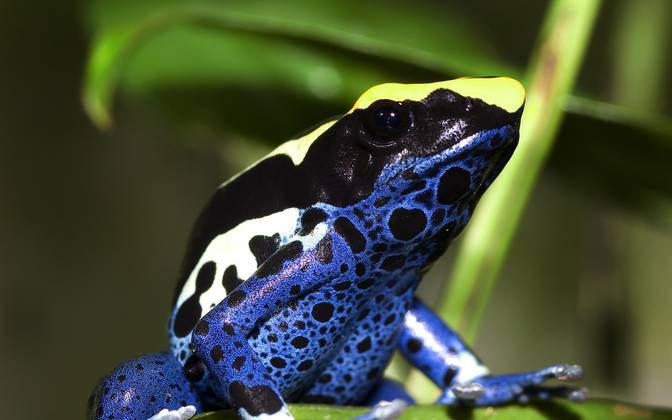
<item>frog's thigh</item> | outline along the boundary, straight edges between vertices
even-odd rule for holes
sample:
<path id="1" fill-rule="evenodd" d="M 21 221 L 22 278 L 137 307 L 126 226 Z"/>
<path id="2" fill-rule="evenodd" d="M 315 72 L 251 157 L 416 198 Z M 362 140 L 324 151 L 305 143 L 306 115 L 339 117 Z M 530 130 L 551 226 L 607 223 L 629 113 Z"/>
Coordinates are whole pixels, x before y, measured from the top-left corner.
<path id="1" fill-rule="evenodd" d="M 194 389 L 185 376 L 182 367 L 174 356 L 167 352 L 144 355 L 126 362 L 117 367 L 113 372 L 99 383 L 91 397 L 89 411 L 89 418 L 96 419 L 119 418 L 133 418 L 146 419 L 158 414 L 165 409 L 169 411 L 186 411 L 192 415 L 192 409 L 186 410 L 182 407 L 193 406 L 196 412 L 202 412 L 202 405 Z"/>

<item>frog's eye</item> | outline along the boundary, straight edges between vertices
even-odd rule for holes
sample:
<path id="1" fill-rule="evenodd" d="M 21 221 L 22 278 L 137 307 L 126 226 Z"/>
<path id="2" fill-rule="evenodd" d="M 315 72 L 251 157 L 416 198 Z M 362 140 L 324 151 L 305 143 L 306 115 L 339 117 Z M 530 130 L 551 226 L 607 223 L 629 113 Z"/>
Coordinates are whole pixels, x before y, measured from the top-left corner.
<path id="1" fill-rule="evenodd" d="M 389 145 L 397 138 L 405 133 L 409 129 L 411 121 L 410 112 L 407 106 L 395 101 L 387 100 L 379 100 L 371 105 L 366 111 L 364 118 L 364 127 L 370 137 L 370 141 L 377 145 Z"/>

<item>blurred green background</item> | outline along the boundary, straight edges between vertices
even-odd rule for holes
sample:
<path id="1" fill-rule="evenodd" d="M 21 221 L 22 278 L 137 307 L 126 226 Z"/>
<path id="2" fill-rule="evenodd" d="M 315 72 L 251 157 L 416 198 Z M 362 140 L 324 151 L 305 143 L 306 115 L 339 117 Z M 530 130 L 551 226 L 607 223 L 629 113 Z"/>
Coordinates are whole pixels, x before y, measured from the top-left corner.
<path id="1" fill-rule="evenodd" d="M 507 74 L 524 79 L 529 91 L 536 71 L 550 64 L 534 59 L 543 56 L 544 23 L 553 2 L 536 0 L 375 2 L 159 1 L 24 2 L 0 1 L 0 216 L 3 220 L 0 241 L 0 355 L 5 364 L 0 377 L 2 418 L 83 418 L 87 397 L 96 380 L 126 358 L 166 348 L 166 323 L 173 289 L 189 229 L 202 205 L 221 182 L 285 139 L 325 118 L 346 111 L 365 87 L 384 81 L 430 81 L 465 75 Z M 532 369 L 556 362 L 582 363 L 592 394 L 654 405 L 672 405 L 672 339 L 670 333 L 672 281 L 672 3 L 668 0 L 610 0 L 596 3 L 596 19 L 587 19 L 586 49 L 578 55 L 576 84 L 555 102 L 555 112 L 566 115 L 557 130 L 548 125 L 554 143 L 531 192 L 497 278 L 480 320 L 474 347 L 495 373 Z M 460 247 L 457 242 L 422 285 L 421 293 L 436 304 Z M 82 106 L 83 93 L 91 116 L 104 130 L 97 128 Z M 404 375 L 404 366 L 395 365 L 393 375 Z M 485 237 L 486 246 L 498 239 Z M 562 17 L 549 25 L 563 25 Z"/>

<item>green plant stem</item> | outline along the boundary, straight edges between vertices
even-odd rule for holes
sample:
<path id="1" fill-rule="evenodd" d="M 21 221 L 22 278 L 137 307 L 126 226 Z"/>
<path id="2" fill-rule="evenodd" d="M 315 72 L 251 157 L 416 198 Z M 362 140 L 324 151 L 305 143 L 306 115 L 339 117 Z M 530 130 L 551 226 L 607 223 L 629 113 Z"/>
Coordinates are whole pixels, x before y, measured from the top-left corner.
<path id="1" fill-rule="evenodd" d="M 601 1 L 597 0 L 557 0 L 552 3 L 534 56 L 528 71 L 528 94 L 521 129 L 520 143 L 515 154 L 491 190 L 480 203 L 462 240 L 449 286 L 445 289 L 439 313 L 462 333 L 468 342 L 473 342 L 497 276 L 529 196 L 550 149 L 562 119 L 564 103 L 573 86 L 584 55 Z"/>
<path id="2" fill-rule="evenodd" d="M 672 35 L 672 28 L 669 24 L 672 11 L 672 3 L 668 0 L 629 0 L 622 3 L 620 10 L 620 17 L 614 37 L 619 53 L 614 55 L 613 98 L 617 104 L 625 104 L 630 107 L 649 113 L 659 112 L 665 98 L 664 84 L 665 78 L 669 76 L 665 65 L 668 61 L 670 40 Z"/>
<path id="3" fill-rule="evenodd" d="M 539 173 L 545 161 L 563 116 L 563 106 L 573 86 L 585 52 L 601 0 L 556 0 L 551 5 L 534 55 L 528 71 L 528 93 L 522 122 L 519 145 L 511 161 L 478 206 L 462 239 L 449 285 L 444 289 L 438 313 L 464 336 L 467 342 L 473 343 L 503 260 L 508 251 L 514 233 Z M 432 391 L 418 373 L 414 372 L 409 379 L 409 389 L 417 393 L 413 395 L 423 402 Z"/>

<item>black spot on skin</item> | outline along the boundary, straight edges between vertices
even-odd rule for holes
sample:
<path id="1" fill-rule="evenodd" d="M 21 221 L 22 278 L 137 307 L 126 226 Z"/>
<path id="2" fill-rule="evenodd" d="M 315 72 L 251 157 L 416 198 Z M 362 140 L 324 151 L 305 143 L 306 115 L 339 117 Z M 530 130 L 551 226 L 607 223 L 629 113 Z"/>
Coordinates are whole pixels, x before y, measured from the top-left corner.
<path id="1" fill-rule="evenodd" d="M 194 330 L 194 334 L 201 336 L 207 336 L 209 332 L 209 324 L 206 320 L 201 320 L 196 326 Z"/>
<path id="2" fill-rule="evenodd" d="M 144 370 L 144 366 L 142 364 L 138 363 L 137 365 L 136 363 L 135 369 L 139 371 L 140 371 Z"/>
<path id="3" fill-rule="evenodd" d="M 297 366 L 297 370 L 300 371 L 305 371 L 309 369 L 313 366 L 313 361 L 309 359 L 303 361 Z"/>
<path id="4" fill-rule="evenodd" d="M 360 231 L 354 226 L 350 220 L 344 217 L 339 217 L 334 224 L 334 228 L 337 233 L 344 238 L 353 252 L 356 253 L 362 252 L 365 248 L 366 240 Z"/>
<path id="5" fill-rule="evenodd" d="M 233 408 L 243 408 L 252 416 L 258 416 L 262 414 L 272 414 L 278 412 L 282 407 L 283 403 L 279 396 L 269 387 L 264 385 L 249 387 L 245 386 L 241 381 L 233 381 L 229 386 L 229 394 Z"/>
<path id="6" fill-rule="evenodd" d="M 399 269 L 405 264 L 406 258 L 402 255 L 394 255 L 392 256 L 386 257 L 383 261 L 380 266 L 383 269 L 387 271 L 393 271 Z"/>
<path id="7" fill-rule="evenodd" d="M 279 369 L 285 368 L 286 366 L 286 362 L 283 358 L 279 357 L 273 357 L 270 361 L 271 365 Z"/>
<path id="8" fill-rule="evenodd" d="M 363 353 L 371 349 L 371 341 L 370 337 L 367 336 L 367 337 L 360 341 L 356 346 L 356 348 L 359 353 Z"/>
<path id="9" fill-rule="evenodd" d="M 211 358 L 213 362 L 217 363 L 222 359 L 223 355 L 223 351 L 221 347 L 222 346 L 216 345 L 211 349 L 210 354 Z"/>
<path id="10" fill-rule="evenodd" d="M 445 387 L 449 387 L 456 376 L 458 372 L 458 368 L 456 366 L 450 365 L 447 369 L 443 377 L 443 383 Z"/>
<path id="11" fill-rule="evenodd" d="M 222 284 L 227 294 L 227 295 L 234 291 L 241 283 L 242 285 L 243 280 L 239 278 L 237 273 L 237 269 L 235 265 L 231 265 L 226 268 L 223 274 L 222 279 Z"/>
<path id="12" fill-rule="evenodd" d="M 433 207 L 433 192 L 432 190 L 428 190 L 426 191 L 421 193 L 417 195 L 413 200 L 417 202 L 424 205 L 429 208 Z"/>
<path id="13" fill-rule="evenodd" d="M 389 227 L 391 232 L 396 239 L 403 241 L 407 241 L 417 236 L 425 229 L 427 222 L 425 214 L 420 209 L 411 209 L 397 208 L 392 213 L 389 220 Z"/>
<path id="14" fill-rule="evenodd" d="M 298 295 L 301 291 L 301 287 L 298 285 L 292 285 L 290 289 L 290 294 L 294 295 Z"/>
<path id="15" fill-rule="evenodd" d="M 310 404 L 321 404 L 330 405 L 334 404 L 336 400 L 332 397 L 323 395 L 307 395 L 302 398 L 302 402 Z"/>
<path id="16" fill-rule="evenodd" d="M 320 262 L 324 264 L 328 264 L 332 262 L 333 256 L 332 236 L 326 236 L 318 243 L 315 249 L 315 258 Z"/>
<path id="17" fill-rule="evenodd" d="M 412 184 L 400 193 L 403 195 L 406 195 L 416 191 L 419 191 L 424 189 L 426 185 L 425 181 L 421 181 Z"/>
<path id="18" fill-rule="evenodd" d="M 389 202 L 390 198 L 391 197 L 381 197 L 377 199 L 376 199 L 374 203 L 374 206 L 378 208 L 382 207 Z"/>
<path id="19" fill-rule="evenodd" d="M 318 382 L 324 384 L 325 384 L 331 381 L 332 377 L 330 374 L 327 373 L 322 375 L 318 378 Z"/>
<path id="20" fill-rule="evenodd" d="M 304 212 L 301 218 L 301 227 L 298 233 L 299 235 L 303 236 L 307 235 L 312 232 L 317 225 L 322 222 L 326 220 L 327 214 L 323 210 L 316 208 L 310 208 Z"/>
<path id="21" fill-rule="evenodd" d="M 401 175 L 404 180 L 408 180 L 417 179 L 419 176 L 414 171 L 409 169 L 409 170 L 404 171 Z"/>
<path id="22" fill-rule="evenodd" d="M 222 329 L 223 327 L 223 331 L 227 333 L 227 334 L 231 336 L 235 335 L 235 331 L 232 325 L 228 323 L 224 323 Z"/>
<path id="23" fill-rule="evenodd" d="M 344 263 L 340 265 L 340 269 L 341 273 L 346 273 L 348 270 L 348 265 Z"/>
<path id="24" fill-rule="evenodd" d="M 373 245 L 372 249 L 376 252 L 382 252 L 386 250 L 387 250 L 387 245 L 384 243 L 377 243 Z"/>
<path id="25" fill-rule="evenodd" d="M 422 347 L 422 343 L 418 340 L 412 338 L 408 340 L 407 345 L 407 349 L 409 353 L 416 353 L 420 351 Z"/>
<path id="26" fill-rule="evenodd" d="M 277 273 L 281 270 L 284 263 L 295 259 L 300 255 L 303 250 L 302 242 L 298 241 L 293 241 L 283 246 L 262 264 L 257 271 L 257 277 L 263 278 Z"/>
<path id="27" fill-rule="evenodd" d="M 491 147 L 494 148 L 498 147 L 502 142 L 503 141 L 502 137 L 498 135 L 495 135 L 491 138 L 490 143 Z"/>
<path id="28" fill-rule="evenodd" d="M 118 382 L 120 382 L 120 383 L 125 381 L 126 377 L 125 375 L 119 375 L 117 378 Z"/>
<path id="29" fill-rule="evenodd" d="M 360 321 L 367 317 L 370 312 L 370 310 L 368 309 L 364 309 L 358 316 L 357 320 Z"/>
<path id="30" fill-rule="evenodd" d="M 227 306 L 230 308 L 234 308 L 238 306 L 242 303 L 246 296 L 246 293 L 240 290 L 234 290 L 231 294 L 227 296 Z"/>
<path id="31" fill-rule="evenodd" d="M 388 325 L 394 322 L 396 318 L 396 314 L 390 314 L 384 321 L 384 325 Z"/>
<path id="32" fill-rule="evenodd" d="M 302 336 L 294 337 L 291 341 L 291 345 L 296 348 L 301 349 L 307 347 L 307 346 L 309 342 L 307 338 Z"/>
<path id="33" fill-rule="evenodd" d="M 369 278 L 365 280 L 358 283 L 357 286 L 360 289 L 364 290 L 370 287 L 374 284 L 375 281 L 374 278 Z"/>
<path id="34" fill-rule="evenodd" d="M 271 342 L 278 342 L 278 338 L 276 334 L 271 333 L 271 334 L 268 335 L 268 340 Z"/>
<path id="35" fill-rule="evenodd" d="M 438 209 L 432 214 L 431 221 L 434 226 L 440 226 L 443 222 L 443 220 L 445 216 L 445 210 L 443 209 Z"/>
<path id="36" fill-rule="evenodd" d="M 324 323 L 328 322 L 331 318 L 333 314 L 334 308 L 332 304 L 327 302 L 322 302 L 313 306 L 311 313 L 312 317 L 316 320 L 320 322 Z"/>
<path id="37" fill-rule="evenodd" d="M 280 235 L 276 233 L 272 236 L 257 235 L 251 238 L 249 242 L 249 248 L 256 260 L 258 267 L 262 264 L 274 253 L 278 250 L 280 243 Z"/>
<path id="38" fill-rule="evenodd" d="M 363 220 L 365 217 L 365 213 L 359 208 L 354 208 L 353 213 L 361 220 Z"/>
<path id="39" fill-rule="evenodd" d="M 337 291 L 342 291 L 347 289 L 350 287 L 351 283 L 350 281 L 344 281 L 339 283 L 338 283 L 332 288 Z"/>
<path id="40" fill-rule="evenodd" d="M 456 167 L 452 167 L 443 174 L 440 179 L 437 192 L 437 200 L 443 204 L 451 204 L 453 203 L 468 191 L 470 183 L 470 173 L 462 168 Z"/>
<path id="41" fill-rule="evenodd" d="M 356 275 L 361 277 L 362 276 L 367 272 L 363 263 L 357 263 L 355 269 L 355 271 Z"/>
<path id="42" fill-rule="evenodd" d="M 216 264 L 211 261 L 202 265 L 197 275 L 196 282 L 196 289 L 193 295 L 186 299 L 177 311 L 173 324 L 174 335 L 179 338 L 187 336 L 192 330 L 201 317 L 202 309 L 199 303 L 200 296 L 212 286 L 216 272 Z"/>
<path id="43" fill-rule="evenodd" d="M 240 370 L 245 363 L 246 359 L 245 356 L 239 356 L 235 358 L 234 361 L 231 366 L 233 366 L 231 367 L 237 371 L 241 371 Z"/>

